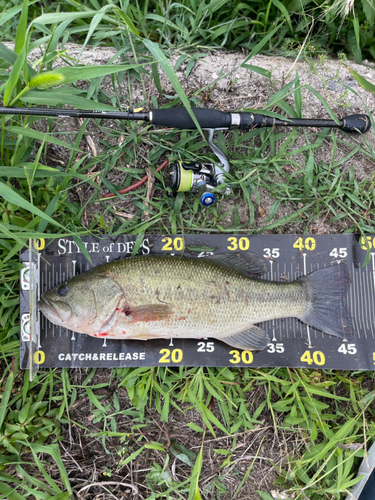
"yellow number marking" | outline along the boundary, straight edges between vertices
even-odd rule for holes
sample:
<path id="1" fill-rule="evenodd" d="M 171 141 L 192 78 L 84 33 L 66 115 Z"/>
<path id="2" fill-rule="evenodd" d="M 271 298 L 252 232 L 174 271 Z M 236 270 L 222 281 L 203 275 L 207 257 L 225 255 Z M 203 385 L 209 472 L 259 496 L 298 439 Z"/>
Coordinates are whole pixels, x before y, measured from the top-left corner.
<path id="1" fill-rule="evenodd" d="M 242 361 L 246 364 L 251 364 L 253 361 L 253 353 L 250 351 L 242 351 L 241 355 Z"/>
<path id="2" fill-rule="evenodd" d="M 293 245 L 293 248 L 297 248 L 301 251 L 305 248 L 306 250 L 311 251 L 315 250 L 316 246 L 316 242 L 314 238 L 310 237 L 306 238 L 304 242 L 302 237 L 301 237 L 297 239 Z"/>
<path id="3" fill-rule="evenodd" d="M 374 236 L 373 240 L 371 236 L 367 236 L 366 238 L 362 236 L 360 240 L 360 245 L 363 250 L 373 249 L 372 248 L 374 247 L 375 249 L 375 238 Z"/>
<path id="4" fill-rule="evenodd" d="M 229 362 L 233 364 L 239 363 L 242 359 L 243 364 L 251 364 L 253 361 L 253 353 L 250 351 L 242 351 L 241 353 L 241 357 L 239 351 L 235 350 L 232 350 L 228 353 L 233 356 L 232 359 L 229 359 Z"/>
<path id="5" fill-rule="evenodd" d="M 231 243 L 230 244 L 227 248 L 229 250 L 234 251 L 238 249 L 239 248 L 244 251 L 248 250 L 250 247 L 250 240 L 246 237 L 242 237 L 237 241 L 237 237 L 231 237 L 226 240 Z"/>
<path id="6" fill-rule="evenodd" d="M 173 242 L 174 249 L 177 251 L 182 251 L 184 247 L 184 242 L 182 238 L 180 237 L 176 237 Z"/>
<path id="7" fill-rule="evenodd" d="M 158 352 L 161 354 L 166 353 L 160 358 L 159 363 L 170 363 L 171 359 L 173 363 L 178 363 L 182 361 L 183 357 L 183 353 L 181 349 L 176 349 L 172 350 L 172 352 L 168 349 L 163 349 Z"/>
<path id="8" fill-rule="evenodd" d="M 45 247 L 45 239 L 43 238 L 39 239 L 34 240 L 34 248 L 37 250 L 43 250 Z"/>
<path id="9" fill-rule="evenodd" d="M 174 250 L 178 251 L 182 251 L 184 247 L 184 242 L 183 238 L 179 237 L 176 237 L 173 241 L 171 237 L 166 237 L 162 239 L 162 242 L 165 242 L 165 244 L 162 248 L 162 251 L 170 251 Z M 173 248 L 172 247 L 173 244 Z"/>
<path id="10" fill-rule="evenodd" d="M 40 350 L 35 352 L 33 357 L 34 363 L 39 365 L 44 363 L 45 359 L 45 355 L 44 351 Z"/>
<path id="11" fill-rule="evenodd" d="M 168 237 L 162 239 L 162 242 L 166 242 L 166 244 L 162 247 L 162 251 L 171 251 L 173 250 L 171 245 L 172 243 L 172 238 Z"/>
<path id="12" fill-rule="evenodd" d="M 305 353 L 301 356 L 300 360 L 309 364 L 309 365 L 312 364 L 312 359 L 310 353 L 310 351 L 305 351 Z"/>
<path id="13" fill-rule="evenodd" d="M 307 350 L 304 353 L 301 357 L 300 360 L 309 364 L 310 365 L 314 362 L 315 364 L 319 366 L 323 366 L 325 363 L 325 355 L 320 351 L 314 351 L 311 357 L 311 352 Z"/>
<path id="14" fill-rule="evenodd" d="M 302 238 L 300 236 L 300 239 L 299 237 L 293 245 L 293 248 L 298 248 L 296 249 L 302 250 L 304 247 Z"/>
<path id="15" fill-rule="evenodd" d="M 171 354 L 171 358 L 174 363 L 178 363 L 182 361 L 183 357 L 183 353 L 181 349 L 174 349 Z"/>
<path id="16" fill-rule="evenodd" d="M 227 241 L 232 243 L 226 248 L 229 250 L 234 251 L 238 249 L 237 238 L 233 237 L 229 237 Z"/>
<path id="17" fill-rule="evenodd" d="M 316 242 L 314 238 L 308 237 L 310 238 L 306 238 L 305 243 L 305 248 L 309 251 L 313 251 L 316 247 Z"/>
<path id="18" fill-rule="evenodd" d="M 244 237 L 241 237 L 239 240 L 239 248 L 244 251 L 248 250 L 250 246 L 250 242 L 248 238 Z"/>

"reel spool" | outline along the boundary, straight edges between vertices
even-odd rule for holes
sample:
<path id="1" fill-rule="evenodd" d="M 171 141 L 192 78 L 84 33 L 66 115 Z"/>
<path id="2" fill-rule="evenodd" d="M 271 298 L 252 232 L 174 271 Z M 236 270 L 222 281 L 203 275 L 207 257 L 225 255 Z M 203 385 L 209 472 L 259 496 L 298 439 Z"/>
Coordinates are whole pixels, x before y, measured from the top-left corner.
<path id="1" fill-rule="evenodd" d="M 206 207 L 212 205 L 216 200 L 215 195 L 212 191 L 217 187 L 215 179 L 215 166 L 213 163 L 189 162 L 175 161 L 170 164 L 170 169 L 168 173 L 169 177 L 169 187 L 173 193 L 186 192 L 198 193 L 201 205 Z"/>

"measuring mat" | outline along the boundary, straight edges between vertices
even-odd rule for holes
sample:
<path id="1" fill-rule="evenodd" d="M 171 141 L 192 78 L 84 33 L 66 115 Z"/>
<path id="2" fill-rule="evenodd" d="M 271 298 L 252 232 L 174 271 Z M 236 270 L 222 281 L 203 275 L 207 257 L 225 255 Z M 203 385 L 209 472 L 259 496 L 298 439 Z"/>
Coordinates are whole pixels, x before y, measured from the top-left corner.
<path id="1" fill-rule="evenodd" d="M 269 262 L 269 270 L 260 279 L 279 281 L 293 281 L 316 270 L 345 261 L 352 277 L 348 297 L 348 305 L 353 319 L 354 337 L 346 340 L 324 334 L 294 318 L 285 318 L 257 324 L 269 334 L 269 344 L 264 351 L 242 351 L 210 338 L 182 340 L 116 340 L 97 338 L 74 332 L 52 324 L 37 310 L 36 302 L 41 294 L 58 284 L 101 264 L 117 259 L 130 257 L 137 237 L 124 235 L 113 237 L 83 237 L 82 241 L 93 262 L 92 266 L 71 237 L 52 240 L 30 240 L 30 249 L 23 250 L 20 257 L 23 267 L 21 274 L 21 368 L 30 368 L 30 378 L 34 376 L 39 367 L 77 367 L 200 366 L 305 367 L 318 368 L 375 370 L 375 236 L 357 239 L 353 234 L 338 235 L 250 235 L 193 235 L 177 236 L 146 235 L 139 248 L 138 255 L 165 254 L 204 258 L 215 253 L 252 252 L 262 256 Z"/>

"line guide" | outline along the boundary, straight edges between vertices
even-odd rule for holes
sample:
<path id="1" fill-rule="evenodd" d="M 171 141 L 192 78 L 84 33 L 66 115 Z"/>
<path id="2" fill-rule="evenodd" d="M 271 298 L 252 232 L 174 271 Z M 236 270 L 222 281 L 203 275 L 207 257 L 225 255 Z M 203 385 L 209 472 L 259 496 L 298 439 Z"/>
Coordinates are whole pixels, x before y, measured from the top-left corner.
<path id="1" fill-rule="evenodd" d="M 336 235 L 184 235 L 145 235 L 138 254 L 166 254 L 205 258 L 213 253 L 252 252 L 262 256 L 269 261 L 269 270 L 261 279 L 280 281 L 293 281 L 301 276 L 343 261 L 347 263 L 352 281 L 348 296 L 348 303 L 353 319 L 355 337 L 347 341 L 326 335 L 294 318 L 269 321 L 259 325 L 267 331 L 270 340 L 266 349 L 262 351 L 240 351 L 214 339 L 164 340 L 130 341 L 99 339 L 70 331 L 52 324 L 36 310 L 36 300 L 40 294 L 58 284 L 101 264 L 115 259 L 131 257 L 136 237 L 125 235 L 114 237 L 87 237 L 82 240 L 91 257 L 93 265 L 89 263 L 72 238 L 63 238 L 52 240 L 31 240 L 29 249 L 22 250 L 20 258 L 24 268 L 21 272 L 21 367 L 25 369 L 31 367 L 30 378 L 41 367 L 102 367 L 139 366 L 234 366 L 271 367 L 275 366 L 296 367 L 375 370 L 375 234 L 357 239 L 353 234 Z M 370 255 L 368 264 L 364 266 L 368 251 Z"/>

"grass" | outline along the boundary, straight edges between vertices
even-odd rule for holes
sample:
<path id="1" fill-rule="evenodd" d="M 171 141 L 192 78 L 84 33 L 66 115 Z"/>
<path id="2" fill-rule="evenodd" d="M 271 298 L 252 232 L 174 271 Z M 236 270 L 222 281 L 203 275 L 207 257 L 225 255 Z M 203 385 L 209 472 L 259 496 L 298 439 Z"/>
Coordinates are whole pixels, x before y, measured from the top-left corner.
<path id="1" fill-rule="evenodd" d="M 207 368 L 121 368 L 109 372 L 53 370 L 40 372 L 32 383 L 19 368 L 19 251 L 30 238 L 72 236 L 79 245 L 82 234 L 122 234 L 212 232 L 307 232 L 328 220 L 334 232 L 374 233 L 374 175 L 358 179 L 351 157 L 375 160 L 375 153 L 370 141 L 341 136 L 326 130 L 314 134 L 297 131 L 256 130 L 245 133 L 219 133 L 218 142 L 232 160 L 228 183 L 237 195 L 232 204 L 220 199 L 219 203 L 203 211 L 194 197 L 182 194 L 170 199 L 164 191 L 164 176 L 155 169 L 166 157 L 189 159 L 211 157 L 199 132 L 157 130 L 146 124 L 102 121 L 74 123 L 51 118 L 43 124 L 33 117 L 2 117 L 0 180 L 0 338 L 2 375 L 0 381 L 0 494 L 5 498 L 65 499 L 122 490 L 127 483 L 138 498 L 241 498 L 251 483 L 253 499 L 271 500 L 271 489 L 286 492 L 290 500 L 342 499 L 355 481 L 355 470 L 374 436 L 373 373 L 318 370 Z M 250 64 L 258 53 L 295 55 L 301 50 L 304 58 L 326 51 L 351 51 L 357 60 L 373 56 L 374 16 L 371 9 L 355 7 L 343 21 L 337 14 L 342 4 L 305 3 L 305 11 L 291 3 L 252 4 L 220 2 L 141 3 L 137 7 L 116 2 L 102 7 L 96 0 L 89 4 L 72 1 L 59 2 L 59 14 L 51 2 L 22 3 L 4 9 L 0 19 L 2 41 L 14 41 L 14 51 L 0 44 L 0 92 L 5 105 L 71 106 L 98 110 L 123 107 L 122 84 L 128 86 L 130 105 L 157 107 L 159 101 L 148 93 L 148 82 L 154 81 L 163 106 L 200 105 L 212 100 L 216 85 L 229 75 L 221 75 L 210 83 L 186 93 L 175 73 L 181 64 L 188 77 L 198 60 L 221 47 L 248 50 L 241 66 L 265 76 L 273 86 L 272 73 Z M 266 108 L 271 113 L 301 116 L 307 92 L 315 96 L 329 115 L 335 115 L 331 105 L 317 90 L 301 84 L 297 73 L 294 79 L 272 90 Z M 76 68 L 87 44 L 113 47 L 122 64 Z M 147 202 L 147 185 L 109 201 L 101 198 L 102 193 L 127 188 L 143 176 L 145 164 L 155 173 L 156 192 Z M 79 42 L 82 49 L 76 60 L 58 46 L 62 39 Z M 251 477 L 263 477 L 264 462 L 275 485 L 257 489 Z M 96 476 L 81 460 L 92 448 L 99 458 Z M 317 160 L 324 141 L 330 141 L 332 152 L 330 161 Z M 316 17 L 317 31 L 303 46 L 312 14 Z M 273 200 L 259 227 L 259 213 L 266 197 Z M 272 438 L 283 451 L 262 458 L 263 449 L 273 450 Z M 36 47 L 44 47 L 43 57 L 35 61 L 29 55 Z M 53 61 L 62 61 L 65 69 L 51 75 Z M 140 82 L 141 94 L 132 95 L 132 77 Z M 163 72 L 175 95 L 165 93 Z M 172 437 L 173 427 L 183 422 L 184 430 Z M 360 85 L 372 89 L 369 82 L 357 74 Z M 239 215 L 244 206 L 250 217 L 244 222 Z M 178 55 L 174 66 L 168 58 L 172 50 Z M 104 75 L 111 75 L 111 87 L 103 83 Z M 215 464 L 213 478 L 208 472 L 208 462 Z M 89 138 L 94 139 L 98 151 L 95 156 Z M 83 439 L 82 453 L 73 444 Z M 335 38 L 341 23 L 341 36 Z"/>

